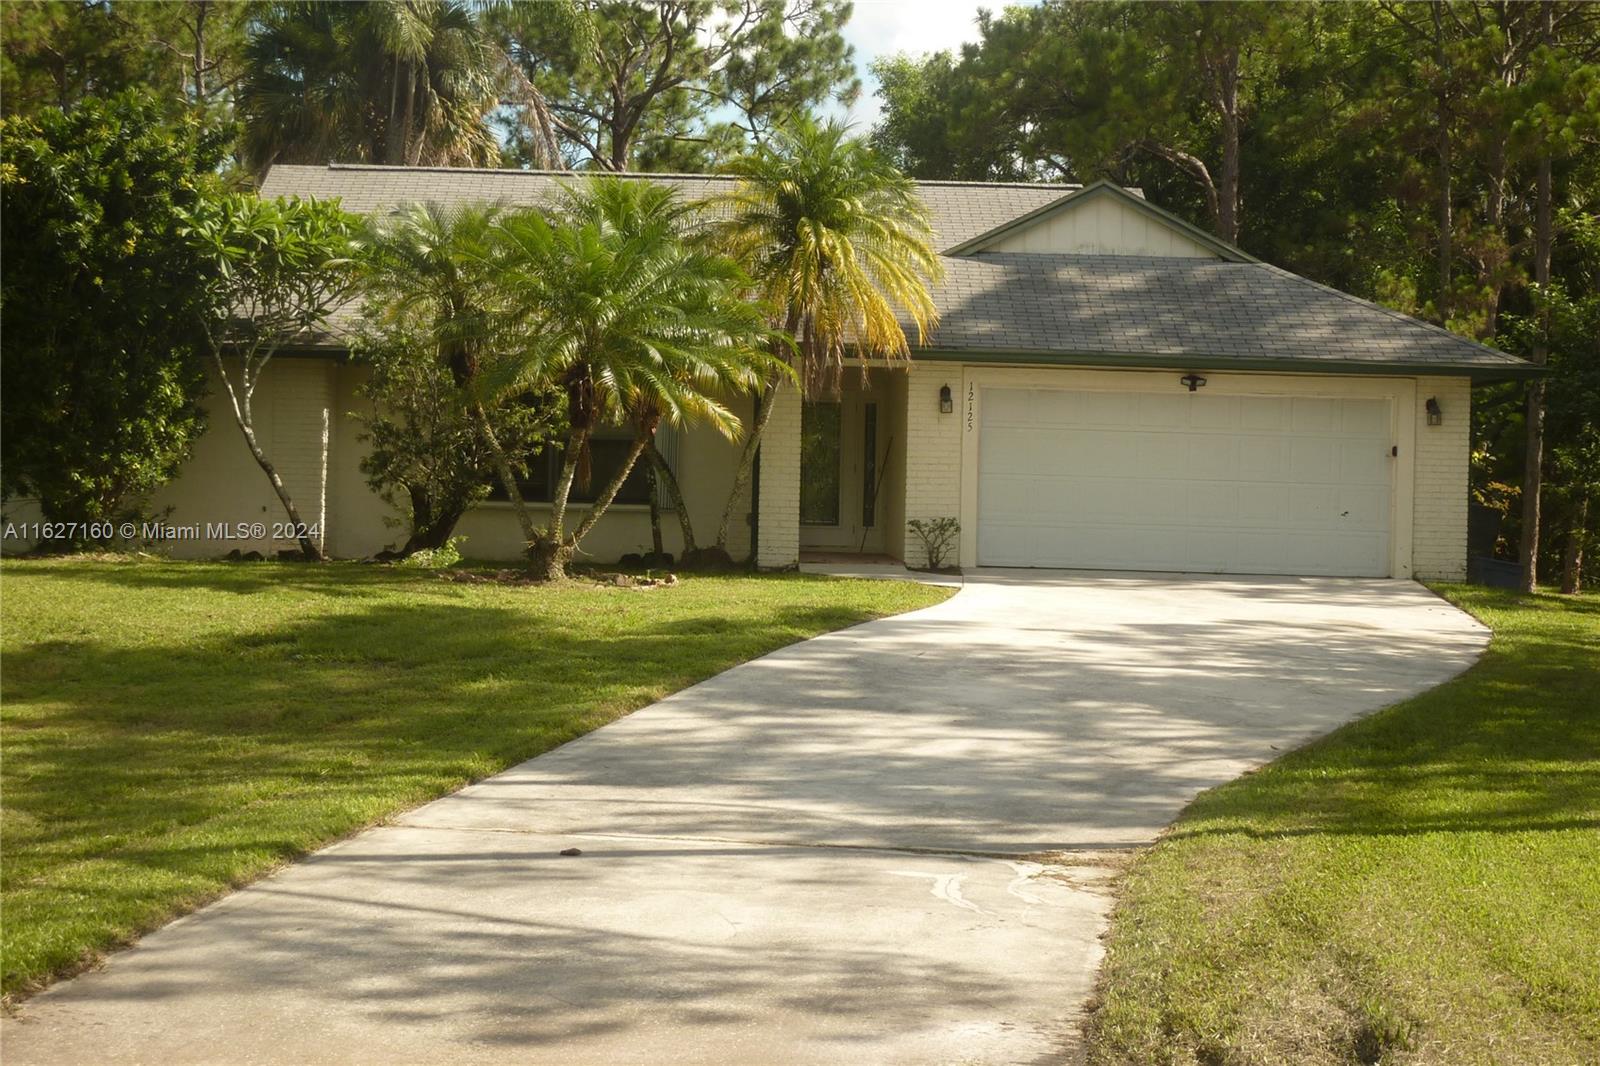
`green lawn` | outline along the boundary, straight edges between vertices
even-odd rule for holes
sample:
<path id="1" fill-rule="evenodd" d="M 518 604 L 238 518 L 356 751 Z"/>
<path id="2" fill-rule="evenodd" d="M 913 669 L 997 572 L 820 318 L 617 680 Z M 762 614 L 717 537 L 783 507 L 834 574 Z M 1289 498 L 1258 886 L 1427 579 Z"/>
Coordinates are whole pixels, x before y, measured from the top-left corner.
<path id="1" fill-rule="evenodd" d="M 1440 591 L 1494 628 L 1492 645 L 1479 665 L 1447 685 L 1359 722 L 1195 800 L 1165 839 L 1137 859 L 1124 881 L 1089 1033 L 1094 1064 L 1440 1063 L 1570 1064 L 1600 1062 L 1600 597 L 1525 596 L 1452 586 Z"/>
<path id="2" fill-rule="evenodd" d="M 949 591 L 915 584 L 787 576 L 689 577 L 670 589 L 457 585 L 428 574 L 371 566 L 7 560 L 0 575 L 3 816 L 1 822 L 4 990 L 25 991 L 296 855 L 580 735 L 650 701 L 744 660 L 821 632 L 940 601 Z"/>

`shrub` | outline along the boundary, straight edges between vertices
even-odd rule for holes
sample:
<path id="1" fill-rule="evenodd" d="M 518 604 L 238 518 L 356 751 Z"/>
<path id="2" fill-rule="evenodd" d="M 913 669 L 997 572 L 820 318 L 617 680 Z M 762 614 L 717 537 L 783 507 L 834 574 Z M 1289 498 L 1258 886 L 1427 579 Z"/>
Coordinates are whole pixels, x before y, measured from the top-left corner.
<path id="1" fill-rule="evenodd" d="M 951 516 L 929 519 L 912 519 L 907 524 L 909 529 L 921 542 L 924 552 L 926 570 L 939 571 L 946 568 L 947 561 L 956 546 L 956 541 L 960 528 L 959 521 Z"/>

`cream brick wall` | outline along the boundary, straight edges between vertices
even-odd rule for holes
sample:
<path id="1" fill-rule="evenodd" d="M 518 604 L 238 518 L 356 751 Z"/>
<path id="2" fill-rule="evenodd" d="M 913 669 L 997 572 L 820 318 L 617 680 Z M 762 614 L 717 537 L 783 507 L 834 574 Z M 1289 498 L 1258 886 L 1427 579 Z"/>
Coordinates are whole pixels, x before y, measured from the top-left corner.
<path id="1" fill-rule="evenodd" d="M 338 460 L 333 433 L 326 453 L 328 474 L 324 481 L 323 414 L 327 411 L 331 426 L 339 417 L 336 407 L 338 365 L 329 359 L 277 357 L 265 370 L 252 402 L 257 439 L 282 478 L 305 523 L 317 524 L 331 498 Z M 160 489 L 151 499 L 152 511 L 167 512 L 164 520 L 176 525 L 219 523 L 263 523 L 269 532 L 275 523 L 288 523 L 287 515 L 263 472 L 250 455 L 221 384 L 213 375 L 208 382 L 208 429 L 195 444 L 194 453 L 174 481 Z M 203 538 L 173 542 L 165 546 L 177 557 L 208 557 L 234 550 L 268 553 L 297 546 L 291 539 L 217 540 Z"/>
<path id="2" fill-rule="evenodd" d="M 368 370 L 324 358 L 278 358 L 267 369 L 254 402 L 258 437 L 283 478 L 307 524 L 325 514 L 325 551 L 338 558 L 362 558 L 405 541 L 403 518 L 368 486 L 359 465 L 371 446 L 361 439 L 365 426 L 351 414 L 371 409 L 359 392 Z M 176 479 L 158 492 L 151 503 L 157 512 L 172 508 L 165 521 L 178 524 L 285 522 L 282 506 L 245 446 L 219 382 L 212 381 L 206 404 L 211 422 Z M 698 540 L 705 546 L 713 539 L 732 480 L 738 446 L 707 427 L 693 425 L 679 433 L 676 462 Z M 456 528 L 468 556 L 516 562 L 524 555 L 521 533 L 510 505 L 486 502 L 469 511 Z M 652 542 L 646 506 L 613 506 L 582 544 L 585 558 L 608 563 L 626 553 L 649 551 Z M 203 539 L 167 543 L 166 548 L 177 557 L 214 557 L 232 550 L 269 552 L 294 546 L 290 541 L 226 541 Z M 737 507 L 728 547 L 737 560 L 749 552 L 748 504 Z M 665 548 L 676 556 L 682 549 L 677 517 L 666 511 L 662 517 Z M 323 411 L 328 413 L 329 433 L 324 480 Z M 549 506 L 532 505 L 535 522 L 548 521 Z M 743 417 L 748 417 L 749 401 L 736 399 L 731 405 Z M 580 519 L 584 508 L 577 504 L 571 515 Z"/>
<path id="3" fill-rule="evenodd" d="M 1471 405 L 1470 380 L 1462 377 L 1417 378 L 1413 508 L 1413 574 L 1419 579 L 1463 580 L 1466 571 Z M 1442 411 L 1443 425 L 1428 427 L 1425 406 L 1428 398 L 1436 398 Z"/>
<path id="4" fill-rule="evenodd" d="M 907 409 L 907 372 L 903 370 L 887 371 L 882 432 L 889 450 L 886 474 L 879 497 L 879 522 L 884 528 L 884 551 L 892 557 L 903 560 L 905 556 L 906 536 L 905 494 L 907 463 L 906 413 Z"/>
<path id="5" fill-rule="evenodd" d="M 907 372 L 905 419 L 905 491 L 903 520 L 958 517 L 961 509 L 961 453 L 962 371 L 958 365 L 935 363 L 913 364 Z M 911 566 L 925 565 L 927 560 L 919 539 L 908 532 L 904 538 L 905 563 Z M 953 390 L 954 412 L 946 415 L 939 411 L 939 391 L 946 384 Z"/>
<path id="6" fill-rule="evenodd" d="M 759 525 L 756 563 L 761 568 L 785 568 L 797 565 L 799 558 L 801 400 L 798 388 L 785 384 L 774 397 L 772 411 L 760 446 Z"/>

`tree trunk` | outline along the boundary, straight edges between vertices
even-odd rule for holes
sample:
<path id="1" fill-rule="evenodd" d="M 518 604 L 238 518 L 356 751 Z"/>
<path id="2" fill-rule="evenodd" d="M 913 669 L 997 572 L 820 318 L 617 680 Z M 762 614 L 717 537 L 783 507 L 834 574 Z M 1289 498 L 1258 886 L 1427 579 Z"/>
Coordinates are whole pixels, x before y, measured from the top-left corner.
<path id="1" fill-rule="evenodd" d="M 1219 72 L 1218 100 L 1222 131 L 1222 156 L 1218 195 L 1218 235 L 1230 243 L 1237 244 L 1239 228 L 1241 166 L 1240 147 L 1240 120 L 1238 99 L 1239 81 L 1239 55 L 1236 47 L 1226 57 Z"/>
<path id="2" fill-rule="evenodd" d="M 1563 560 L 1563 570 L 1560 591 L 1565 594 L 1575 594 L 1580 591 L 1582 583 L 1581 575 L 1587 526 L 1589 501 L 1586 496 L 1579 501 L 1567 535 Z"/>
<path id="3" fill-rule="evenodd" d="M 645 456 L 652 466 L 661 487 L 665 489 L 670 503 L 677 512 L 683 544 L 680 561 L 698 549 L 686 504 L 679 484 L 674 473 L 651 439 L 646 448 Z"/>
<path id="4" fill-rule="evenodd" d="M 565 540 L 565 518 L 571 492 L 575 482 L 580 458 L 586 439 L 586 430 L 578 427 L 569 428 L 569 434 L 564 451 L 561 469 L 551 495 L 551 516 L 549 525 L 534 537 L 534 541 L 548 541 L 559 547 Z"/>
<path id="5" fill-rule="evenodd" d="M 236 421 L 251 454 L 268 479 L 285 510 L 296 533 L 296 538 L 306 558 L 313 561 L 325 561 L 325 557 L 319 545 L 307 534 L 297 508 L 280 476 L 258 443 L 255 435 L 250 407 L 250 392 L 252 387 L 247 373 L 243 397 L 236 391 L 219 352 L 213 348 L 213 361 L 227 391 Z"/>
<path id="6" fill-rule="evenodd" d="M 508 458 L 499 443 L 482 403 L 473 403 L 473 411 L 491 457 L 491 462 L 514 510 L 526 544 L 532 544 L 537 538 L 537 530 L 526 504 L 522 497 Z"/>
<path id="7" fill-rule="evenodd" d="M 408 488 L 412 509 L 412 530 L 400 551 L 402 556 L 409 556 L 417 551 L 438 549 L 444 546 L 449 540 L 466 509 L 465 502 L 455 501 L 436 505 L 422 488 L 413 486 Z"/>
<path id="8" fill-rule="evenodd" d="M 781 378 L 775 375 L 764 389 L 760 399 L 760 409 L 743 446 L 733 484 L 716 534 L 715 547 L 720 551 L 727 553 L 727 544 L 732 518 L 740 497 L 749 481 L 760 442 L 770 418 L 776 394 Z M 759 507 L 759 500 L 752 505 Z"/>
<path id="9" fill-rule="evenodd" d="M 1453 145 L 1451 133 L 1449 66 L 1444 43 L 1443 11 L 1441 5 L 1433 4 L 1432 11 L 1434 30 L 1434 53 L 1440 80 L 1435 92 L 1437 132 L 1436 141 L 1438 195 L 1437 214 L 1438 243 L 1437 248 L 1438 317 L 1441 324 L 1448 321 L 1452 308 L 1451 287 L 1453 256 L 1453 213 L 1452 198 L 1453 166 Z"/>
<path id="10" fill-rule="evenodd" d="M 1527 393 L 1525 466 L 1523 484 L 1523 508 L 1520 553 L 1522 591 L 1532 593 L 1537 586 L 1540 531 L 1545 409 L 1545 384 L 1542 378 L 1530 382 Z M 1552 159 L 1547 149 L 1539 155 L 1536 189 L 1535 252 L 1535 280 L 1540 289 L 1540 302 L 1538 338 L 1532 352 L 1532 362 L 1543 367 L 1548 358 L 1547 344 L 1549 320 L 1547 305 L 1553 247 L 1552 202 Z M 1551 39 L 1551 4 L 1546 0 L 1542 14 L 1542 30 L 1546 43 Z"/>
<path id="11" fill-rule="evenodd" d="M 660 498 L 661 494 L 659 479 L 656 470 L 652 464 L 648 472 L 648 500 L 652 542 L 652 552 L 659 559 L 665 555 L 661 518 Z"/>
<path id="12" fill-rule="evenodd" d="M 257 442 L 252 425 L 239 421 L 240 427 L 252 456 L 266 475 L 290 520 L 293 529 L 299 534 L 296 538 L 306 558 L 313 561 L 326 561 L 318 544 L 307 535 L 297 508 L 280 476 Z"/>
<path id="13" fill-rule="evenodd" d="M 204 33 L 209 9 L 210 0 L 193 0 L 192 9 L 195 13 L 194 32 L 195 45 L 192 65 L 196 106 L 203 106 L 206 93 L 206 58 Z"/>
<path id="14" fill-rule="evenodd" d="M 570 544 L 574 549 L 599 520 L 612 503 L 649 442 L 647 437 L 636 437 L 624 461 L 599 495 L 588 513 L 572 534 Z"/>

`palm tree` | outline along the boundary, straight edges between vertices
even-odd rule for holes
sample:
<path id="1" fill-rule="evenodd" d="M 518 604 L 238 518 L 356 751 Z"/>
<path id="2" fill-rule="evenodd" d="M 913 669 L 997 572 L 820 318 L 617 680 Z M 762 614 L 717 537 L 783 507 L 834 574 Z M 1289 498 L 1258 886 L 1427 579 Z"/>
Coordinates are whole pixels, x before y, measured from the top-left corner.
<path id="1" fill-rule="evenodd" d="M 750 282 L 732 261 L 686 238 L 687 207 L 668 189 L 645 182 L 596 177 L 580 188 L 568 188 L 549 219 L 535 210 L 507 216 L 500 223 L 501 249 L 494 273 L 518 313 L 525 348 L 498 379 L 501 389 L 521 388 L 531 381 L 554 382 L 564 392 L 569 429 L 560 474 L 553 489 L 550 524 L 529 544 L 535 571 L 548 579 L 559 578 L 584 537 L 606 511 L 663 420 L 676 424 L 702 420 L 732 438 L 742 427 L 721 397 L 756 387 L 768 376 L 786 369 L 770 355 L 765 309 L 743 298 Z M 584 518 L 569 532 L 566 513 L 573 485 L 588 483 L 590 438 L 598 425 L 624 421 L 634 428 L 633 445 Z"/>
<path id="2" fill-rule="evenodd" d="M 724 168 L 742 180 L 718 205 L 730 216 L 716 228 L 719 243 L 749 269 L 761 298 L 782 311 L 783 333 L 796 342 L 803 386 L 812 391 L 836 385 L 848 346 L 864 359 L 909 358 L 909 344 L 899 316 L 902 311 L 915 327 L 920 344 L 938 319 L 928 285 L 942 274 L 927 211 L 912 182 L 841 124 L 800 118 L 748 155 Z M 758 416 L 746 437 L 734 483 L 715 538 L 717 551 L 726 554 L 730 522 L 749 475 L 781 378 L 766 381 Z"/>
<path id="3" fill-rule="evenodd" d="M 247 48 L 238 104 L 246 124 L 243 147 L 246 164 L 258 174 L 274 163 L 368 162 L 395 165 L 497 165 L 500 148 L 487 119 L 504 100 L 520 102 L 529 113 L 528 128 L 547 133 L 546 163 L 555 156 L 554 136 L 542 98 L 528 86 L 480 20 L 476 7 L 461 0 L 371 0 L 359 4 L 301 0 L 264 5 Z"/>
<path id="4" fill-rule="evenodd" d="M 500 444 L 493 427 L 482 385 L 485 369 L 506 358 L 513 341 L 507 336 L 491 263 L 500 211 L 496 206 L 447 207 L 432 203 L 408 205 L 370 224 L 363 263 L 368 315 L 378 324 L 420 329 L 435 346 L 477 424 L 496 472 L 528 540 L 535 537 L 536 526 L 518 488 L 514 464 Z"/>

